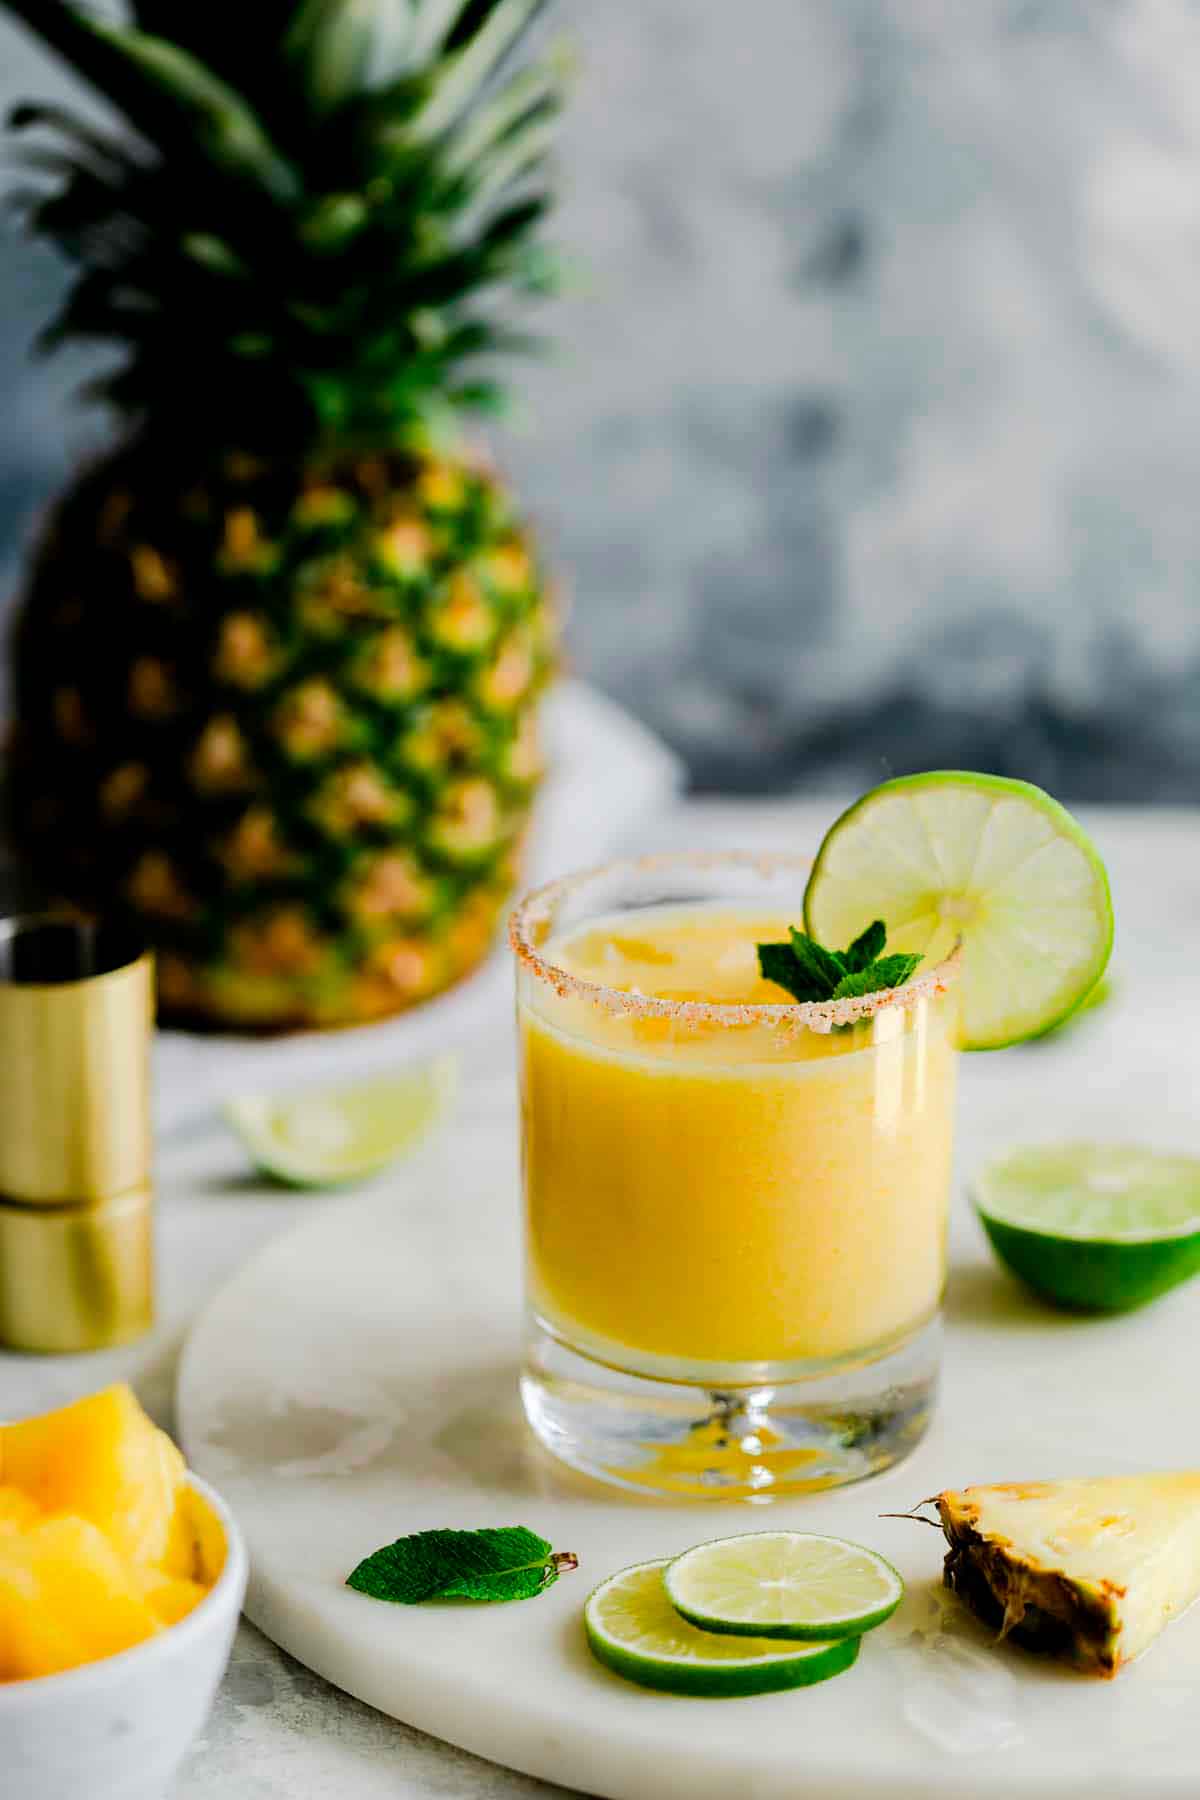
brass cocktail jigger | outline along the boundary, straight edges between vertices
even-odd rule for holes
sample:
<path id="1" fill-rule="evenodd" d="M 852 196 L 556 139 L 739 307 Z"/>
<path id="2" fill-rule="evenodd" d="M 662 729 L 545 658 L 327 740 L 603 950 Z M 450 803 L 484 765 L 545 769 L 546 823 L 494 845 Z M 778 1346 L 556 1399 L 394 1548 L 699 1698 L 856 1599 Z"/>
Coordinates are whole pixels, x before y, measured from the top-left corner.
<path id="1" fill-rule="evenodd" d="M 153 1229 L 150 1163 L 150 1032 L 153 1015 L 152 956 L 123 929 L 43 913 L 0 920 L 0 1344 L 20 1350 L 72 1352 L 120 1344 L 143 1333 L 153 1320 Z"/>

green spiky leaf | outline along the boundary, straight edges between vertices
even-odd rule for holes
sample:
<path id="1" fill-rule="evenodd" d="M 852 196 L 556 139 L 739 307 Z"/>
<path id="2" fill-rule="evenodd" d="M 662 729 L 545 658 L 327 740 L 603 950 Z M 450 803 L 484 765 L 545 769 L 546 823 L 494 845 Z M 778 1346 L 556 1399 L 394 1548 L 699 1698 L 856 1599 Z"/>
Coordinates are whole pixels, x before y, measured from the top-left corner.
<path id="1" fill-rule="evenodd" d="M 340 105 L 362 88 L 374 54 L 377 27 L 399 18 L 407 20 L 407 6 L 397 6 L 394 0 L 300 0 L 283 41 L 284 55 L 300 73 L 306 100 L 318 115 Z"/>
<path id="2" fill-rule="evenodd" d="M 440 66 L 431 82 L 427 100 L 411 121 L 410 132 L 416 142 L 427 142 L 442 133 L 463 113 L 524 34 L 546 0 L 497 0 L 476 32 Z"/>
<path id="3" fill-rule="evenodd" d="M 287 93 L 288 72 L 281 48 L 294 17 L 297 0 L 252 0 L 205 0 L 201 3 L 182 4 L 180 0 L 131 0 L 132 20 L 143 33 L 175 43 L 243 95 L 256 110 L 277 108 Z"/>
<path id="4" fill-rule="evenodd" d="M 466 5 L 466 0 L 413 0 L 414 8 L 413 33 L 411 52 L 414 63 L 427 63 L 446 45 Z"/>
<path id="5" fill-rule="evenodd" d="M 21 109 L 17 128 L 41 127 L 60 141 L 34 145 L 28 163 L 47 188 L 20 196 L 28 220 L 79 266 L 79 280 L 41 340 L 49 347 L 75 336 L 110 337 L 125 348 L 125 362 L 91 389 L 129 412 L 162 412 L 191 440 L 208 434 L 250 449 L 403 445 L 459 409 L 493 409 L 502 397 L 491 367 L 463 374 L 464 363 L 534 349 L 539 339 L 500 327 L 505 293 L 538 299 L 555 290 L 561 265 L 540 236 L 551 199 L 545 174 L 566 73 L 561 57 L 547 56 L 509 75 L 504 68 L 543 3 L 536 0 L 261 0 L 252 10 L 225 0 L 179 9 L 173 0 L 134 0 L 134 28 L 98 25 L 64 0 L 0 0 L 73 64 L 129 120 L 129 141 L 97 133 L 60 108 Z"/>
<path id="6" fill-rule="evenodd" d="M 132 163 L 128 147 L 65 107 L 51 104 L 26 102 L 12 107 L 8 119 L 9 129 L 18 134 L 37 129 L 49 129 L 66 138 L 77 154 L 92 168 L 118 174 L 129 169 Z"/>
<path id="7" fill-rule="evenodd" d="M 62 0 L 4 0 L 4 4 L 129 116 L 131 123 L 153 141 L 165 141 L 179 154 L 198 155 L 226 174 L 233 174 L 259 185 L 276 201 L 294 200 L 301 190 L 294 170 L 275 150 L 250 108 L 234 90 L 177 45 L 135 30 L 89 21 Z"/>
<path id="8" fill-rule="evenodd" d="M 561 111 L 569 65 L 561 51 L 513 78 L 476 110 L 458 131 L 448 149 L 446 165 L 451 173 L 465 173 L 477 159 L 487 160 L 500 144 L 507 146 L 533 128 L 543 126 Z"/>

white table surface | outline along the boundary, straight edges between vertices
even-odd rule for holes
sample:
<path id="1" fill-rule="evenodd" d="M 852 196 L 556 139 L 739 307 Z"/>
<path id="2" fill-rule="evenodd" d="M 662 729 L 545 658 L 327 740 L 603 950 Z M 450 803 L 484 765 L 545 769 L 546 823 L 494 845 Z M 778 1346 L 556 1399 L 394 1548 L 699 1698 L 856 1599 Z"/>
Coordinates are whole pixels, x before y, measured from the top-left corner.
<path id="1" fill-rule="evenodd" d="M 1060 1124 L 1064 1135 L 1093 1133 L 1115 1114 L 1142 1139 L 1200 1149 L 1200 1121 L 1189 1000 L 1200 1000 L 1200 981 L 1183 952 L 1200 928 L 1200 811 L 1109 811 L 1087 817 L 1108 862 L 1117 906 L 1116 1001 L 1073 1028 L 1070 1043 L 965 1060 L 961 1121 L 964 1138 L 970 1131 L 973 1096 L 986 1097 L 988 1116 L 998 1117 L 1008 1058 L 1032 1054 L 1067 1057 L 1079 1068 L 1078 1109 L 1063 1121 L 1014 1120 L 1014 1131 L 1043 1136 Z M 556 1791 L 435 1742 L 339 1694 L 244 1625 L 216 1708 L 171 1800 L 468 1800 L 527 1800 Z M 132 1380 L 148 1409 L 168 1427 L 177 1353 L 191 1319 L 204 1302 L 256 1247 L 300 1218 L 306 1199 L 258 1184 L 232 1141 L 222 1175 L 209 1191 L 174 1199 L 167 1181 L 160 1206 L 160 1322 L 153 1335 L 130 1349 L 82 1358 L 36 1359 L 0 1354 L 0 1417 L 42 1410 L 118 1377 Z M 688 802 L 639 831 L 640 847 L 800 848 L 815 844 L 837 803 Z M 510 1054 L 505 1001 L 467 1053 L 492 1067 Z M 1181 1052 L 1168 1075 L 1160 1052 L 1152 1082 L 1143 1078 L 1139 1044 L 1177 1029 Z M 202 1143 L 203 1126 L 193 1124 L 164 1141 L 172 1173 L 186 1170 L 190 1142 Z"/>

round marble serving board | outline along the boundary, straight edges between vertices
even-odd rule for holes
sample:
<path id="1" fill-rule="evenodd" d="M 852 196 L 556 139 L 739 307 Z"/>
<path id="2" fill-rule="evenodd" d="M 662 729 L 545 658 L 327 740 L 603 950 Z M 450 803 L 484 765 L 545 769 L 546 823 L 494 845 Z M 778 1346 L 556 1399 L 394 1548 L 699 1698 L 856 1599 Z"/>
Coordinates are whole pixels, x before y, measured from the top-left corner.
<path id="1" fill-rule="evenodd" d="M 939 1586 L 942 1540 L 932 1529 L 879 1514 L 905 1509 L 943 1486 L 1200 1464 L 1200 1413 L 1194 1405 L 1197 1288 L 1181 1290 L 1142 1314 L 1110 1320 L 1067 1319 L 1028 1301 L 990 1261 L 965 1205 L 955 1220 L 943 1405 L 926 1441 L 905 1465 L 863 1485 L 768 1506 L 640 1501 L 575 1478 L 538 1452 L 524 1431 L 516 1391 L 519 1315 L 515 1124 L 509 1069 L 469 1085 L 459 1117 L 439 1142 L 362 1194 L 309 1205 L 303 1224 L 256 1256 L 214 1300 L 193 1330 L 180 1371 L 177 1418 L 189 1460 L 233 1505 L 252 1552 L 249 1617 L 289 1652 L 340 1687 L 404 1721 L 503 1764 L 614 1800 L 858 1800 L 873 1788 L 894 1800 L 1022 1795 L 1022 1800 L 1158 1800 L 1197 1793 L 1195 1701 L 1200 1687 L 1200 1608 L 1179 1621 L 1115 1684 L 1090 1680 L 991 1641 Z M 908 1593 L 894 1620 L 869 1638 L 849 1674 L 797 1694 L 724 1702 L 656 1696 L 623 1683 L 592 1662 L 582 1640 L 580 1609 L 590 1587 L 613 1570 L 715 1536 L 779 1523 L 844 1534 L 876 1546 L 902 1570 Z M 368 1551 L 415 1528 L 526 1523 L 580 1557 L 581 1568 L 535 1601 L 491 1607 L 388 1607 L 344 1588 L 345 1574 Z M 1147 1042 L 1137 1071 L 1095 1057 L 1114 1035 L 1112 1024 L 1077 1028 L 1076 1041 L 968 1062 L 963 1109 L 967 1156 L 1054 1118 L 1054 1092 L 1073 1082 L 1076 1127 L 1116 1135 L 1151 1083 L 1162 1108 L 1174 1073 Z M 204 1179 L 192 1151 L 188 1180 Z"/>

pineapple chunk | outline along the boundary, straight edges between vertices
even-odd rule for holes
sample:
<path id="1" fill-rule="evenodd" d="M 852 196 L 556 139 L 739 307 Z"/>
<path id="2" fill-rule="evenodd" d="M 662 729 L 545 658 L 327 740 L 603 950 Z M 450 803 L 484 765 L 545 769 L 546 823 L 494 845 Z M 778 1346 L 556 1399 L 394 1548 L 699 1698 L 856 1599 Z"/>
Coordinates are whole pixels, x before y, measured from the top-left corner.
<path id="1" fill-rule="evenodd" d="M 204 1586 L 212 1587 L 224 1571 L 228 1548 L 224 1527 L 219 1517 L 204 1498 L 190 1487 L 185 1491 L 186 1515 L 192 1528 L 194 1551 L 192 1573 Z"/>
<path id="2" fill-rule="evenodd" d="M 0 1679 L 15 1680 L 50 1674 L 124 1650 L 160 1632 L 166 1620 L 139 1590 L 139 1578 L 96 1526 L 80 1517 L 48 1518 L 24 1530 L 0 1535 Z"/>
<path id="3" fill-rule="evenodd" d="M 169 1556 L 178 1561 L 176 1517 L 185 1475 L 184 1459 L 168 1437 L 148 1420 L 129 1387 L 115 1385 L 55 1412 L 0 1428 L 0 1484 L 22 1490 L 43 1513 L 74 1514 L 102 1530 L 118 1553 L 136 1563 L 160 1564 Z M 173 1573 L 190 1574 L 192 1569 L 171 1567 Z"/>
<path id="4" fill-rule="evenodd" d="M 193 1488 L 185 1486 L 180 1493 L 165 1551 L 158 1566 L 163 1573 L 174 1578 L 198 1581 L 206 1587 L 216 1582 L 224 1567 L 226 1548 L 224 1529 L 218 1517 L 204 1499 Z"/>
<path id="5" fill-rule="evenodd" d="M 137 1592 L 161 1625 L 175 1624 L 190 1612 L 207 1593 L 207 1588 L 199 1581 L 167 1574 L 158 1570 L 137 1570 Z"/>
<path id="6" fill-rule="evenodd" d="M 1200 1595 L 1200 1472 L 1002 1484 L 941 1493 L 936 1502 L 949 1547 L 944 1580 L 980 1618 L 1026 1646 L 1062 1656 L 1088 1672 L 1111 1676 L 1142 1652 L 1167 1623 Z"/>
<path id="7" fill-rule="evenodd" d="M 31 1497 L 16 1487 L 0 1486 L 0 1535 L 23 1530 L 37 1521 L 41 1516 L 38 1506 Z"/>
<path id="8" fill-rule="evenodd" d="M 0 1682 L 54 1673 L 129 1648 L 183 1618 L 200 1601 L 223 1569 L 226 1545 L 220 1518 L 185 1480 L 184 1461 L 169 1439 L 148 1420 L 128 1387 L 114 1386 L 57 1412 L 0 1429 Z"/>

